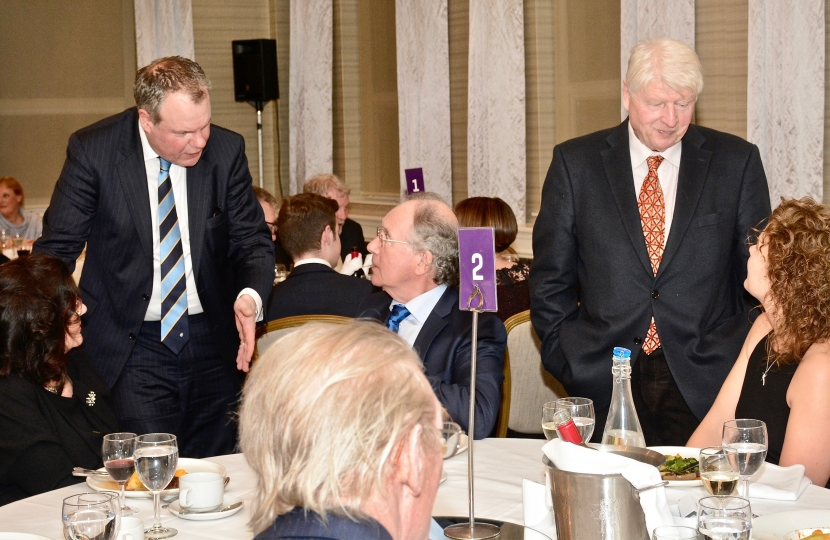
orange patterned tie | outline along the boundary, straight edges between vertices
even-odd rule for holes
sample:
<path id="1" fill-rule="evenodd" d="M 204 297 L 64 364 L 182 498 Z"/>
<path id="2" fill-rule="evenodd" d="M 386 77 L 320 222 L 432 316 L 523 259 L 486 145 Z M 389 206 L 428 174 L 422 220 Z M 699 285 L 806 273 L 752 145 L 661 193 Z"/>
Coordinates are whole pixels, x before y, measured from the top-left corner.
<path id="1" fill-rule="evenodd" d="M 638 200 L 638 204 L 645 240 L 654 275 L 657 274 L 664 250 L 665 236 L 665 205 L 664 196 L 659 181 L 657 170 L 664 158 L 660 156 L 652 156 L 647 159 L 648 173 L 643 182 Z M 655 323 L 653 317 L 642 347 L 645 354 L 650 354 L 660 347 L 660 342 Z"/>

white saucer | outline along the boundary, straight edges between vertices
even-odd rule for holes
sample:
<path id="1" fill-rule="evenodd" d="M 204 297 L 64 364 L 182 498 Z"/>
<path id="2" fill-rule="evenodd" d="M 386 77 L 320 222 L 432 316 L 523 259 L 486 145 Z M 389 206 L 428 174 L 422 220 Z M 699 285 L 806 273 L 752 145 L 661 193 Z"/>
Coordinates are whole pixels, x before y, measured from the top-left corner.
<path id="1" fill-rule="evenodd" d="M 439 481 L 439 485 L 441 484 L 448 479 L 448 474 L 446 471 L 442 471 L 441 477 Z"/>
<path id="2" fill-rule="evenodd" d="M 169 512 L 177 517 L 188 520 L 197 521 L 205 521 L 225 518 L 233 515 L 240 511 L 243 507 L 244 503 L 233 509 L 225 511 L 220 511 L 200 513 L 189 513 L 183 510 L 178 500 L 171 503 L 168 507 Z M 226 494 L 223 502 L 223 506 L 240 502 L 240 499 Z"/>
<path id="3" fill-rule="evenodd" d="M 461 433 L 459 437 L 459 448 L 456 455 L 460 454 L 464 452 L 468 449 L 469 441 L 469 436 L 465 433 Z"/>

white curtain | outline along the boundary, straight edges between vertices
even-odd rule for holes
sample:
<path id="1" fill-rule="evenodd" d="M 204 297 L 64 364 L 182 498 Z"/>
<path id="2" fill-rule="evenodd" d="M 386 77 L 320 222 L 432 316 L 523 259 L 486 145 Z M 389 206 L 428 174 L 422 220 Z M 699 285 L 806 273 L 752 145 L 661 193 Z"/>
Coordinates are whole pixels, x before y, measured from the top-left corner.
<path id="1" fill-rule="evenodd" d="M 792 197 L 811 196 L 821 202 L 823 190 L 824 75 L 825 55 L 825 0 L 749 0 L 748 54 L 748 88 L 747 139 L 759 146 L 770 189 L 772 208 L 779 204 L 781 196 Z"/>
<path id="2" fill-rule="evenodd" d="M 195 60 L 191 0 L 134 0 L 137 66 L 144 67 L 154 60 L 163 57 L 176 55 Z"/>
<path id="3" fill-rule="evenodd" d="M 304 182 L 316 175 L 333 172 L 333 127 L 332 104 L 333 64 L 333 0 L 291 0 L 290 7 L 289 114 L 289 162 L 290 194 L 301 192 Z"/>
<path id="4" fill-rule="evenodd" d="M 641 40 L 665 37 L 684 42 L 693 48 L 695 47 L 695 0 L 621 0 L 621 80 L 625 80 L 628 62 L 632 50 Z M 627 114 L 625 110 L 621 105 L 622 119 L 626 118 Z"/>
<path id="5" fill-rule="evenodd" d="M 523 0 L 477 0 L 470 3 L 468 104 L 468 196 L 500 197 L 511 206 L 520 224 L 525 222 L 527 168 L 526 163 L 526 123 Z"/>
<path id="6" fill-rule="evenodd" d="M 423 168 L 425 189 L 436 193 L 451 205 L 452 201 L 449 72 L 448 21 L 447 0 L 396 0 L 396 28 L 400 161 L 400 183 L 402 190 L 406 190 L 404 169 Z"/>

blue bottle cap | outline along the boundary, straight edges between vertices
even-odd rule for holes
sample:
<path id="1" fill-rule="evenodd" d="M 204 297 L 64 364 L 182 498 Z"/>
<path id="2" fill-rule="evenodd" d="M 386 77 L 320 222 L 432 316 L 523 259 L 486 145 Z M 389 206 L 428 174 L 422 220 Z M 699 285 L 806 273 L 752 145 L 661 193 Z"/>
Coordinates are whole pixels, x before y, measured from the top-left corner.
<path id="1" fill-rule="evenodd" d="M 628 349 L 621 347 L 615 347 L 613 351 L 613 360 L 619 362 L 629 360 L 632 352 Z"/>

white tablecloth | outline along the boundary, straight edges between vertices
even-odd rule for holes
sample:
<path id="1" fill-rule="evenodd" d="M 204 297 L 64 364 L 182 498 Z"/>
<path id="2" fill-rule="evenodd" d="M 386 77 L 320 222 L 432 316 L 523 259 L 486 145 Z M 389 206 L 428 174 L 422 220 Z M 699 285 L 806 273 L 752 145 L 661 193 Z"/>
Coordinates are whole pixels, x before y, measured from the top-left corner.
<path id="1" fill-rule="evenodd" d="M 523 524 L 522 497 L 521 487 L 523 477 L 544 484 L 544 472 L 541 448 L 545 441 L 525 439 L 488 439 L 475 442 L 475 464 L 476 516 Z M 209 458 L 225 466 L 231 479 L 226 492 L 245 501 L 245 505 L 239 513 L 227 519 L 203 522 L 188 521 L 175 517 L 166 510 L 162 510 L 162 522 L 178 529 L 179 533 L 176 539 L 250 539 L 254 535 L 247 526 L 255 481 L 254 475 L 241 454 Z M 0 508 L 0 531 L 9 531 L 35 533 L 57 540 L 63 539 L 59 512 L 64 497 L 89 490 L 84 483 L 32 497 Z M 449 477 L 439 488 L 433 512 L 435 516 L 464 516 L 468 513 L 467 484 L 467 454 L 463 453 L 444 463 Z M 788 510 L 830 509 L 830 490 L 811 485 L 798 501 L 786 502 L 752 499 L 753 512 L 759 515 Z M 139 515 L 148 526 L 152 521 L 152 500 L 129 499 L 129 504 L 142 510 Z M 706 494 L 702 487 L 687 489 L 667 488 L 668 497 L 671 503 L 689 492 L 702 497 Z"/>

